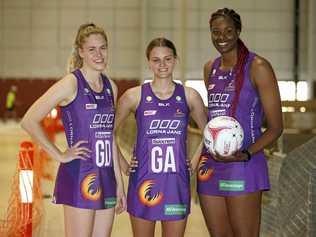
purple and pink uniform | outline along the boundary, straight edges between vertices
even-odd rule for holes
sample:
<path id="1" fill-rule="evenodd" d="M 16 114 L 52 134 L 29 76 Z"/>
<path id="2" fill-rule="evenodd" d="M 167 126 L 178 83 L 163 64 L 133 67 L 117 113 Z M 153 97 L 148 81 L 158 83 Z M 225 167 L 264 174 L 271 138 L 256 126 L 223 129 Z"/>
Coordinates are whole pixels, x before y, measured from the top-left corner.
<path id="1" fill-rule="evenodd" d="M 115 112 L 113 94 L 111 85 L 108 79 L 102 74 L 103 87 L 102 91 L 98 93 L 92 90 L 79 69 L 73 72 L 77 80 L 77 93 L 76 97 L 71 103 L 66 106 L 61 107 L 63 125 L 64 125 L 68 146 L 71 147 L 80 140 L 88 141 L 88 144 L 82 144 L 91 150 L 90 157 L 85 160 L 77 159 L 67 163 L 60 164 L 56 181 L 53 202 L 60 204 L 64 204 L 80 208 L 93 209 L 105 209 L 114 207 L 116 203 L 116 183 L 113 166 L 112 153 L 114 118 Z"/>
<path id="2" fill-rule="evenodd" d="M 248 162 L 234 162 L 228 163 L 218 162 L 213 159 L 210 154 L 206 153 L 204 148 L 204 153 L 201 158 L 198 171 L 198 182 L 197 189 L 199 194 L 219 196 L 233 196 L 248 193 L 255 192 L 259 190 L 269 190 L 270 188 L 267 164 L 263 151 L 260 151 L 252 155 L 252 159 Z M 254 53 L 249 53 L 244 69 L 244 81 L 241 89 L 236 111 L 234 116 L 240 123 L 244 131 L 244 139 L 242 149 L 246 149 L 258 139 L 261 135 L 261 128 L 263 116 L 263 110 L 259 96 L 250 79 L 250 67 L 255 55 Z M 231 116 L 232 101 L 235 94 L 235 71 L 224 72 L 220 68 L 220 57 L 214 61 L 209 77 L 207 89 L 208 91 L 208 119 L 210 120 L 215 117 L 224 115 Z"/>
<path id="3" fill-rule="evenodd" d="M 184 89 L 182 85 L 175 84 L 175 89 L 173 95 L 168 99 L 162 100 L 155 96 L 151 88 L 150 82 L 142 85 L 140 102 L 136 111 L 137 133 L 137 142 L 135 148 L 135 155 L 138 162 L 138 167 L 135 173 L 131 173 L 129 183 L 127 199 L 127 210 L 133 216 L 149 220 L 179 220 L 184 218 L 190 213 L 190 176 L 186 162 L 187 156 L 186 146 L 189 109 L 186 100 Z"/>

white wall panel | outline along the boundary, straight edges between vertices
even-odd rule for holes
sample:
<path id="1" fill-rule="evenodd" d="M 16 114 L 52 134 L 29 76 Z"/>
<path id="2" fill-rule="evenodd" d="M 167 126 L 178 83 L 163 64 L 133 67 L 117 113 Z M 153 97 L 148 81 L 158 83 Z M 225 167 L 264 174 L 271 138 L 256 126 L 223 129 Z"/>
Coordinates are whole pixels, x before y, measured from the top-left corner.
<path id="1" fill-rule="evenodd" d="M 128 7 L 137 8 L 140 6 L 140 1 L 138 0 L 116 0 L 115 2 L 115 6 L 118 8 L 124 8 Z"/>
<path id="2" fill-rule="evenodd" d="M 109 8 L 109 9 L 113 8 L 113 5 L 114 7 L 116 1 L 114 0 L 88 0 L 87 3 L 88 6 L 92 8 Z"/>
<path id="3" fill-rule="evenodd" d="M 134 8 L 126 9 L 125 7 L 124 9 L 116 10 L 115 17 L 115 21 L 116 27 L 124 27 L 122 28 L 129 27 L 140 27 L 140 17 L 139 10 Z"/>
<path id="4" fill-rule="evenodd" d="M 33 70 L 31 72 L 32 77 L 39 78 L 44 77 L 48 78 L 53 77 L 55 76 L 59 78 L 63 76 L 65 74 L 61 72 L 57 62 L 59 52 L 51 48 L 46 48 L 48 49 L 40 49 L 32 50 L 31 56 L 30 59 Z"/>
<path id="5" fill-rule="evenodd" d="M 60 26 L 64 29 L 68 28 L 72 28 L 76 29 L 77 28 L 83 23 L 87 22 L 87 11 L 84 9 L 63 8 L 62 8 L 60 14 Z"/>
<path id="6" fill-rule="evenodd" d="M 3 29 L 3 47 L 5 48 L 12 49 L 17 48 L 24 49 L 28 49 L 31 45 L 31 31 L 28 29 L 20 28 L 22 29 L 14 28 L 7 28 Z"/>
<path id="7" fill-rule="evenodd" d="M 33 9 L 31 14 L 32 22 L 32 28 L 48 28 L 46 27 L 52 28 L 56 28 L 56 22 L 58 22 L 58 13 L 57 9 L 54 8 L 48 9 L 34 8 L 36 9 Z"/>
<path id="8" fill-rule="evenodd" d="M 61 2 L 59 3 L 62 8 L 66 7 L 66 8 L 70 7 L 71 8 L 83 8 L 87 6 L 87 0 L 58 0 Z"/>
<path id="9" fill-rule="evenodd" d="M 3 72 L 3 76 L 6 77 L 27 77 L 31 75 L 31 70 L 35 70 L 32 68 L 32 64 L 30 59 L 31 57 L 31 49 L 6 49 L 2 52 L 4 52 L 4 60 L 3 65 L 4 63 Z"/>
<path id="10" fill-rule="evenodd" d="M 269 59 L 280 77 L 289 79 L 292 72 L 293 48 L 293 9 L 294 5 L 292 0 L 200 0 L 196 1 L 186 0 L 161 0 L 157 1 L 125 0 L 2 0 L 0 14 L 3 21 L 0 25 L 0 51 L 3 62 L 0 67 L 0 76 L 12 73 L 26 76 L 31 75 L 44 75 L 46 71 L 49 76 L 59 76 L 63 73 L 77 29 L 80 24 L 91 21 L 104 27 L 109 37 L 110 45 L 110 76 L 136 78 L 143 74 L 139 71 L 145 68 L 142 64 L 145 52 L 141 49 L 146 47 L 148 42 L 153 38 L 163 36 L 174 41 L 184 63 L 185 75 L 196 78 L 200 77 L 203 64 L 210 58 L 214 58 L 218 55 L 211 42 L 208 23 L 210 14 L 219 8 L 232 7 L 241 15 L 243 26 L 242 38 L 250 49 Z M 307 63 L 306 37 L 302 37 L 301 52 L 302 62 Z M 316 36 L 316 23 L 310 28 L 302 28 L 301 34 L 308 34 L 307 29 L 314 29 L 314 40 Z M 23 63 L 23 67 L 16 67 L 13 63 L 14 54 L 18 59 L 19 63 Z M 41 68 L 35 69 L 36 58 L 42 57 Z M 45 46 L 56 54 L 47 53 L 45 57 L 42 51 Z M 35 51 L 28 63 L 30 47 Z M 304 0 L 302 4 L 304 9 L 308 5 L 303 3 L 314 0 Z M 177 75 L 179 74 L 180 64 L 177 68 Z M 2 53 L 4 47 L 9 47 Z M 183 11 L 182 6 L 188 7 Z M 142 18 L 143 12 L 147 17 Z M 146 45 L 141 45 L 144 40 Z M 28 64 L 32 69 L 27 68 Z"/>
<path id="11" fill-rule="evenodd" d="M 0 0 L 3 1 L 3 7 L 6 8 L 27 8 L 31 6 L 31 4 L 32 0 Z"/>
<path id="12" fill-rule="evenodd" d="M 107 29 L 115 27 L 114 26 L 114 13 L 113 9 L 109 8 L 103 8 L 99 9 L 93 8 L 91 9 L 89 9 L 87 16 L 87 22 L 92 22 L 103 27 L 107 32 Z"/>
<path id="13" fill-rule="evenodd" d="M 31 17 L 31 10 L 27 8 L 23 9 L 24 8 L 4 8 L 3 14 L 4 18 L 4 23 L 3 27 L 6 28 L 23 28 L 30 29 Z"/>
<path id="14" fill-rule="evenodd" d="M 35 49 L 43 49 L 52 50 L 52 49 L 56 51 L 57 46 L 58 48 L 57 30 L 56 28 L 52 29 L 48 28 L 49 29 L 33 29 L 32 34 L 32 47 Z M 50 57 L 52 55 L 48 54 L 47 55 L 44 59 L 46 60 L 46 57 Z"/>

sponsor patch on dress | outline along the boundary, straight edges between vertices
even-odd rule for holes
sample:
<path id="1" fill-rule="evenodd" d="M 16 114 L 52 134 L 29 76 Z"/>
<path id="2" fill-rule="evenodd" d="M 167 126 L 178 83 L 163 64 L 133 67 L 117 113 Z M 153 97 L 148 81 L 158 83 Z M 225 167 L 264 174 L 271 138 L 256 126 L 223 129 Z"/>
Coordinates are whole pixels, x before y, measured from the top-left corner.
<path id="1" fill-rule="evenodd" d="M 244 191 L 245 189 L 245 181 L 243 180 L 219 180 L 219 190 L 224 191 Z"/>
<path id="2" fill-rule="evenodd" d="M 144 116 L 151 116 L 156 114 L 157 112 L 157 110 L 145 110 L 144 112 Z"/>
<path id="3" fill-rule="evenodd" d="M 164 206 L 164 214 L 167 215 L 182 215 L 186 214 L 187 209 L 186 205 L 182 204 L 169 204 Z"/>
<path id="4" fill-rule="evenodd" d="M 105 198 L 104 202 L 105 208 L 111 208 L 115 206 L 117 201 L 116 198 L 117 197 L 108 197 L 110 198 Z"/>
<path id="5" fill-rule="evenodd" d="M 85 104 L 85 109 L 88 110 L 97 109 L 97 104 Z"/>

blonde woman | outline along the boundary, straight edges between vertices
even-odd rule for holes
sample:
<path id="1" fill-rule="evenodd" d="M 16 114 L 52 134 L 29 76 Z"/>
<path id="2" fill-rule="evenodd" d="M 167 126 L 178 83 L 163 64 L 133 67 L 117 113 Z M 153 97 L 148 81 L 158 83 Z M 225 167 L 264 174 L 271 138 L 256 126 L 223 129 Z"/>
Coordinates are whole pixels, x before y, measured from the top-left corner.
<path id="1" fill-rule="evenodd" d="M 117 160 L 117 153 L 115 141 L 113 137 L 114 117 L 117 92 L 117 86 L 103 73 L 107 65 L 108 59 L 108 44 L 107 37 L 103 29 L 92 23 L 80 26 L 75 40 L 73 52 L 69 64 L 69 73 L 56 83 L 32 105 L 25 115 L 22 121 L 22 126 L 32 137 L 35 141 L 39 143 L 46 152 L 60 163 L 53 198 L 53 202 L 57 204 L 64 204 L 65 236 L 88 237 L 101 237 L 110 236 L 114 217 L 114 206 L 119 213 L 126 209 L 126 200 L 119 166 Z M 41 120 L 56 106 L 60 106 L 67 140 L 69 147 L 64 151 L 59 150 L 47 137 L 40 124 Z"/>

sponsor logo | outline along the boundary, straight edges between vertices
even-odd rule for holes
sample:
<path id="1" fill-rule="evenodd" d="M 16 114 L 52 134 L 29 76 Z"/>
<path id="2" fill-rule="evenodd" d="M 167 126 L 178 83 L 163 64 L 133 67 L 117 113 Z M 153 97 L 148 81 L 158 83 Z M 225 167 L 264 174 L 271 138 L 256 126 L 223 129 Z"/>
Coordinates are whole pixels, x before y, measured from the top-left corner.
<path id="1" fill-rule="evenodd" d="M 104 203 L 106 209 L 111 208 L 112 208 L 116 205 L 117 201 L 115 197 L 108 197 L 110 198 L 105 198 Z"/>
<path id="2" fill-rule="evenodd" d="M 213 69 L 212 74 L 213 75 L 215 75 L 216 71 L 216 69 Z"/>
<path id="3" fill-rule="evenodd" d="M 187 210 L 187 209 L 186 205 L 180 204 L 169 204 L 164 206 L 164 214 L 167 215 L 185 215 Z"/>
<path id="4" fill-rule="evenodd" d="M 209 96 L 209 102 L 215 102 L 226 103 L 229 97 L 229 94 L 225 93 L 210 93 Z"/>
<path id="5" fill-rule="evenodd" d="M 227 86 L 225 89 L 225 91 L 234 91 L 235 89 L 234 81 L 231 81 Z"/>
<path id="6" fill-rule="evenodd" d="M 170 105 L 170 103 L 165 103 L 159 102 L 158 105 L 160 107 L 169 107 Z"/>
<path id="7" fill-rule="evenodd" d="M 81 193 L 84 199 L 92 201 L 98 201 L 101 195 L 101 190 L 98 184 L 97 183 L 97 174 L 95 173 L 91 173 L 86 176 L 81 183 Z"/>
<path id="8" fill-rule="evenodd" d="M 85 104 L 85 109 L 88 110 L 92 110 L 97 109 L 97 104 Z"/>
<path id="9" fill-rule="evenodd" d="M 218 78 L 218 80 L 225 80 L 229 79 L 229 76 L 228 75 L 224 75 L 223 77 L 223 75 L 219 75 Z"/>
<path id="10" fill-rule="evenodd" d="M 107 87 L 106 92 L 110 95 L 111 94 L 111 90 L 108 88 Z"/>
<path id="11" fill-rule="evenodd" d="M 209 84 L 208 86 L 208 90 L 213 90 L 211 89 L 215 88 L 215 84 Z"/>
<path id="12" fill-rule="evenodd" d="M 147 96 L 146 99 L 147 102 L 151 102 L 152 101 L 152 97 L 151 96 Z"/>
<path id="13" fill-rule="evenodd" d="M 245 187 L 245 181 L 241 180 L 220 180 L 219 183 L 219 190 L 224 191 L 244 191 Z"/>
<path id="14" fill-rule="evenodd" d="M 145 111 L 144 112 L 144 116 L 149 116 L 156 115 L 157 111 L 158 110 L 147 110 Z"/>
<path id="15" fill-rule="evenodd" d="M 182 97 L 180 96 L 176 96 L 176 100 L 179 102 L 182 101 Z"/>
<path id="16" fill-rule="evenodd" d="M 113 126 L 114 118 L 114 114 L 95 114 L 93 120 L 91 125 L 90 123 L 90 128 L 112 128 Z"/>
<path id="17" fill-rule="evenodd" d="M 163 193 L 159 191 L 159 190 L 154 180 L 145 180 L 141 185 L 138 192 L 139 198 L 142 204 L 143 204 L 146 206 L 151 207 L 157 205 L 162 201 L 163 197 Z"/>
<path id="18" fill-rule="evenodd" d="M 177 135 L 181 135 L 182 131 L 177 128 L 181 128 L 181 120 L 158 120 L 156 119 L 151 121 L 149 128 L 146 132 L 146 134 L 151 135 L 159 134 L 162 135 L 168 134 Z"/>
<path id="19" fill-rule="evenodd" d="M 174 116 L 177 117 L 184 117 L 185 116 L 185 112 L 184 114 L 179 108 L 175 110 L 177 111 L 176 112 Z"/>
<path id="20" fill-rule="evenodd" d="M 102 96 L 97 95 L 94 97 L 98 100 L 104 99 L 104 98 L 103 94 Z"/>
<path id="21" fill-rule="evenodd" d="M 221 110 L 217 110 L 209 111 L 209 115 L 211 115 L 208 117 L 213 118 L 219 116 L 227 115 L 226 114 L 226 110 L 224 109 L 219 109 Z"/>
<path id="22" fill-rule="evenodd" d="M 208 169 L 207 162 L 208 158 L 205 156 L 201 156 L 198 167 L 198 174 L 197 174 L 199 182 L 200 181 L 207 181 L 213 174 L 213 169 L 209 168 Z"/>
<path id="23" fill-rule="evenodd" d="M 91 92 L 90 91 L 88 88 L 84 88 L 84 94 L 87 95 Z"/>

